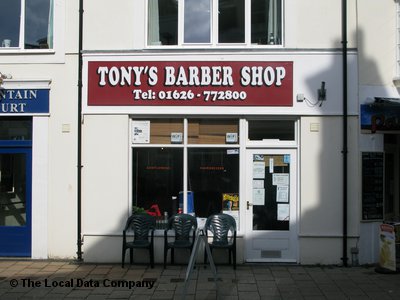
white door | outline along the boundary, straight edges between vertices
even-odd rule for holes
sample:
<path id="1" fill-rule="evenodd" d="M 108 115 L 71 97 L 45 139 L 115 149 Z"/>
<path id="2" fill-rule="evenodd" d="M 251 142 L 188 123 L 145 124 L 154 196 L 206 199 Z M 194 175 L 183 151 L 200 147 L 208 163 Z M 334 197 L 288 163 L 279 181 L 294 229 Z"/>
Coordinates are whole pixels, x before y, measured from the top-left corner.
<path id="1" fill-rule="evenodd" d="M 278 150 L 270 149 L 259 149 L 255 150 L 247 150 L 246 174 L 246 215 L 245 258 L 247 262 L 297 262 L 298 252 L 297 226 L 296 195 L 296 185 L 297 181 L 296 174 L 296 150 L 290 149 L 282 149 Z"/>

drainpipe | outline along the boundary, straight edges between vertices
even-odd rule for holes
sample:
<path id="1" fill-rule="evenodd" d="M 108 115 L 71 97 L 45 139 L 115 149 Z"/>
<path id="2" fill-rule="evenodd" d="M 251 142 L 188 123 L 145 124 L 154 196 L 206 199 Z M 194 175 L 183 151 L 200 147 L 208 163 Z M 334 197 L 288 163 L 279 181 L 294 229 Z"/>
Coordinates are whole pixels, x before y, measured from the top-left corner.
<path id="1" fill-rule="evenodd" d="M 82 152 L 82 72 L 83 62 L 82 58 L 83 38 L 83 0 L 79 0 L 79 33 L 78 40 L 79 38 L 78 47 L 78 99 L 77 120 L 78 124 L 77 129 L 77 260 L 82 262 L 82 253 L 81 224 L 81 183 L 82 155 L 81 150 Z"/>
<path id="2" fill-rule="evenodd" d="M 347 0 L 342 0 L 342 65 L 343 93 L 343 148 L 342 152 L 343 156 L 343 243 L 343 257 L 342 255 L 343 266 L 347 267 L 348 263 L 347 246 L 347 220 L 348 214 L 347 209 L 348 201 L 347 197 L 348 187 L 348 176 L 347 172 L 348 166 L 347 167 L 348 153 L 348 127 L 347 94 Z"/>

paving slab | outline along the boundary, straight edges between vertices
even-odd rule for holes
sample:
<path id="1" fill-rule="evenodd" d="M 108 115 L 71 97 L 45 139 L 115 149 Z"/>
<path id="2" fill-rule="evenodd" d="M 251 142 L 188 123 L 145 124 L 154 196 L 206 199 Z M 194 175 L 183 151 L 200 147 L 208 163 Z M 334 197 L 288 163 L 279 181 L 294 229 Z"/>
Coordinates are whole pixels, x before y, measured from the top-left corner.
<path id="1" fill-rule="evenodd" d="M 266 299 L 270 300 L 295 299 L 315 300 L 320 299 L 370 299 L 387 300 L 400 299 L 400 274 L 378 274 L 373 266 L 348 267 L 332 266 L 317 266 L 254 264 L 238 265 L 236 271 L 229 265 L 217 265 L 217 282 L 214 281 L 214 275 L 208 266 L 197 265 L 190 275 L 189 282 L 185 283 L 186 265 L 168 265 L 165 270 L 162 265 L 156 265 L 153 269 L 145 265 L 126 264 L 125 269 L 119 264 L 99 264 L 71 261 L 0 259 L 0 299 L 145 299 L 224 299 L 247 300 Z"/>

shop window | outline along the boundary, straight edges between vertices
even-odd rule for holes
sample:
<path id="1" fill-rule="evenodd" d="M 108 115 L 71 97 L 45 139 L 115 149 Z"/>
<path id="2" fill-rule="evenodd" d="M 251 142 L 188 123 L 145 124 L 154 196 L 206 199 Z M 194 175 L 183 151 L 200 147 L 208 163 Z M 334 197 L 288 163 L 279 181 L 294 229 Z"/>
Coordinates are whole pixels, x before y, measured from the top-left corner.
<path id="1" fill-rule="evenodd" d="M 211 43 L 211 0 L 184 0 L 184 43 Z"/>
<path id="2" fill-rule="evenodd" d="M 239 139 L 238 120 L 210 119 L 193 119 L 188 121 L 188 144 L 239 144 Z"/>
<path id="3" fill-rule="evenodd" d="M 38 49 L 53 49 L 53 0 L 2 0 L 0 3 L 0 11 L 2 12 L 2 16 L 0 19 L 0 34 L 1 48 Z"/>
<path id="4" fill-rule="evenodd" d="M 220 0 L 219 3 L 218 34 L 218 43 L 245 43 L 245 17 L 244 13 L 245 11 L 244 0 Z"/>
<path id="5" fill-rule="evenodd" d="M 178 39 L 178 4 L 176 0 L 148 0 L 148 45 L 177 45 Z"/>
<path id="6" fill-rule="evenodd" d="M 178 196 L 179 192 L 183 190 L 183 148 L 173 148 L 161 147 L 159 148 L 133 148 L 132 163 L 133 161 L 133 205 L 146 209 L 150 209 L 153 205 L 157 205 L 162 215 L 165 211 L 170 215 L 177 212 L 178 207 L 178 203 L 173 203 L 172 196 Z"/>
<path id="7" fill-rule="evenodd" d="M 191 213 L 201 217 L 206 217 L 213 213 L 223 212 L 230 212 L 238 217 L 239 203 L 239 119 L 148 119 L 146 120 L 132 120 L 132 205 L 147 209 L 157 204 L 161 217 L 166 212 L 169 216 L 180 211 Z"/>
<path id="8" fill-rule="evenodd" d="M 295 141 L 295 121 L 291 120 L 248 120 L 248 139 L 251 141 L 275 140 L 286 141 Z"/>
<path id="9" fill-rule="evenodd" d="M 183 120 L 167 119 L 162 119 L 158 120 L 156 119 L 151 121 L 150 126 L 150 144 L 181 144 L 183 141 Z"/>
<path id="10" fill-rule="evenodd" d="M 177 119 L 153 119 L 151 120 L 136 120 L 132 121 L 132 140 L 133 144 L 183 144 L 183 120 Z"/>
<path id="11" fill-rule="evenodd" d="M 13 117 L 0 118 L 0 140 L 32 140 L 32 118 L 28 117 L 19 118 Z"/>
<path id="12" fill-rule="evenodd" d="M 282 2 L 277 0 L 251 0 L 251 43 L 256 44 L 263 45 L 267 44 L 272 45 L 280 45 L 282 42 L 282 32 L 281 28 L 282 20 L 281 14 L 282 8 Z"/>
<path id="13" fill-rule="evenodd" d="M 238 205 L 233 205 L 232 202 L 228 205 L 223 205 L 223 202 L 227 199 L 227 195 L 238 200 L 239 190 L 239 152 L 224 148 L 188 148 L 188 173 L 187 177 L 188 183 L 188 189 L 193 192 L 193 198 L 195 214 L 200 217 L 207 217 L 212 214 L 220 212 L 224 210 L 238 210 Z"/>
<path id="14" fill-rule="evenodd" d="M 246 46 L 255 45 L 282 45 L 282 0 L 252 0 L 249 6 L 245 6 L 245 0 L 148 0 L 148 45 L 177 45 L 204 44 L 212 46 L 231 44 L 237 44 Z M 246 32 L 249 32 L 251 36 L 246 37 Z M 250 30 L 245 31 L 248 26 Z"/>

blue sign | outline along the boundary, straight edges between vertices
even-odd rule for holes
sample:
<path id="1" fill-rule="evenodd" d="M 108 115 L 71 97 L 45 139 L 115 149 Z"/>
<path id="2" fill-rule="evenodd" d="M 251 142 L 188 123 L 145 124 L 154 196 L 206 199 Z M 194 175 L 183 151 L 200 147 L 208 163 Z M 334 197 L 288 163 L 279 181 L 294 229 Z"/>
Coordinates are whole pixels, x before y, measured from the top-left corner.
<path id="1" fill-rule="evenodd" d="M 45 113 L 49 113 L 49 89 L 4 89 L 0 88 L 0 114 L 22 114 Z"/>
<path id="2" fill-rule="evenodd" d="M 289 164 L 290 162 L 290 155 L 286 154 L 285 154 L 283 159 L 284 161 L 284 163 Z"/>
<path id="3" fill-rule="evenodd" d="M 372 104 L 363 104 L 360 106 L 361 120 L 361 128 L 364 132 L 366 131 L 372 133 L 380 132 L 387 133 L 400 133 L 400 104 L 392 103 L 374 103 Z"/>

